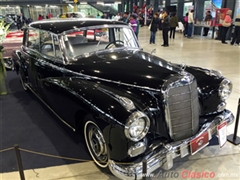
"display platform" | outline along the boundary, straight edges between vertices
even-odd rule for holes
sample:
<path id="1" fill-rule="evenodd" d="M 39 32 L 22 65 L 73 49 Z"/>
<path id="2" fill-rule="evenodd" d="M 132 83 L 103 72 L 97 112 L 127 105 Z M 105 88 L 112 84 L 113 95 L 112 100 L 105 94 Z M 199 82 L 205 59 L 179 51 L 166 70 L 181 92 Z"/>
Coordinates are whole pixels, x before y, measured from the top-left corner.
<path id="1" fill-rule="evenodd" d="M 58 156 L 79 159 L 91 160 L 91 159 L 86 147 L 83 136 L 80 134 L 75 133 L 61 122 L 30 92 L 25 92 L 21 86 L 19 79 L 15 72 L 8 71 L 6 79 L 8 90 L 8 94 L 5 96 L 0 96 L 0 138 L 1 136 L 0 150 L 13 147 L 15 144 L 19 144 L 20 148 Z M 29 153 L 21 151 L 21 155 L 24 169 L 32 169 L 52 166 L 75 163 L 80 161 L 66 160 Z M 4 152 L 0 153 L 0 172 L 9 172 L 18 170 L 14 150 Z M 218 145 L 218 139 L 214 136 L 208 146 Z"/>

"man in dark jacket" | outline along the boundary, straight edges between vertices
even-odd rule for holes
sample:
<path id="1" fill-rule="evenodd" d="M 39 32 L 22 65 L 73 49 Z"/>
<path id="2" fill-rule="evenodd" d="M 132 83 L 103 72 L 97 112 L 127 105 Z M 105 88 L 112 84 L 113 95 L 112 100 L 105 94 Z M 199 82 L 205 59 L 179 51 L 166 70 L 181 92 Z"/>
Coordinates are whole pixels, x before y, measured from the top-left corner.
<path id="1" fill-rule="evenodd" d="M 210 11 L 208 11 L 206 12 L 206 16 L 204 20 L 206 22 L 207 22 L 212 20 L 212 16 Z M 204 27 L 204 32 L 203 36 L 207 36 L 208 34 L 209 28 L 208 27 Z"/>
<path id="2" fill-rule="evenodd" d="M 156 33 L 159 27 L 160 21 L 159 22 L 159 17 L 157 13 L 155 13 L 152 20 L 151 19 L 150 28 L 151 33 L 150 40 L 150 45 L 151 43 L 155 44 L 155 41 Z"/>
<path id="3" fill-rule="evenodd" d="M 162 46 L 164 47 L 168 47 L 169 46 L 168 39 L 168 33 L 170 29 L 170 19 L 169 14 L 166 10 L 164 14 L 163 13 L 162 22 L 162 30 L 163 42 Z"/>

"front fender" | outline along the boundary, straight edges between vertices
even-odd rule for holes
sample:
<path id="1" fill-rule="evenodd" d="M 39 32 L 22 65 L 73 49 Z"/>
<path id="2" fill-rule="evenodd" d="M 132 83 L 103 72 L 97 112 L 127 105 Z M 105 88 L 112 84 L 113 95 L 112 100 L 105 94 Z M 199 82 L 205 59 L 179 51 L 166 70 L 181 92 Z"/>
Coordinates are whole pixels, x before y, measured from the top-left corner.
<path id="1" fill-rule="evenodd" d="M 140 91 L 138 92 L 136 88 L 131 89 L 120 87 L 115 87 L 98 82 L 94 82 L 87 79 L 81 78 L 70 77 L 66 78 L 50 78 L 44 79 L 42 83 L 50 83 L 53 85 L 63 89 L 69 93 L 77 99 L 79 107 L 83 108 L 86 112 L 91 114 L 95 119 L 97 124 L 101 129 L 109 149 L 110 158 L 118 161 L 125 160 L 129 159 L 128 150 L 135 142 L 130 141 L 125 135 L 124 130 L 125 125 L 126 121 L 132 113 L 134 111 L 139 110 L 144 112 L 148 115 L 151 120 L 151 127 L 150 134 L 154 132 L 156 127 L 159 127 L 154 120 L 153 114 L 150 110 L 157 106 L 157 99 L 155 99 L 147 92 Z M 132 110 L 127 110 L 113 95 L 123 96 L 128 98 L 132 100 L 136 107 L 136 109 Z"/>
<path id="2" fill-rule="evenodd" d="M 201 115 L 204 115 L 213 113 L 217 111 L 217 108 L 218 106 L 222 101 L 218 94 L 219 87 L 221 82 L 224 78 L 224 77 L 216 75 L 217 74 L 211 73 L 207 73 L 211 71 L 203 68 L 189 66 L 189 67 L 186 68 L 186 71 L 190 72 L 193 76 L 194 75 L 197 80 L 199 96 L 199 101 L 201 105 Z"/>

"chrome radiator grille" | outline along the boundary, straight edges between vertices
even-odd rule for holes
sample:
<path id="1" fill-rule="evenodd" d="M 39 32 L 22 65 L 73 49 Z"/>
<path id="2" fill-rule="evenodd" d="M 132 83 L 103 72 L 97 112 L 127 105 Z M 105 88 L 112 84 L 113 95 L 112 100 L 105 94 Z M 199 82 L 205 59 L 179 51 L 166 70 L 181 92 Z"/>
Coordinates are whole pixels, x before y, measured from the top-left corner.
<path id="1" fill-rule="evenodd" d="M 169 126 L 170 134 L 173 140 L 176 141 L 184 139 L 190 137 L 198 132 L 199 124 L 199 106 L 198 97 L 197 84 L 195 79 L 194 81 L 188 84 L 184 85 L 180 85 L 169 89 L 166 102 L 167 102 L 167 109 L 166 113 L 168 113 L 169 121 Z"/>

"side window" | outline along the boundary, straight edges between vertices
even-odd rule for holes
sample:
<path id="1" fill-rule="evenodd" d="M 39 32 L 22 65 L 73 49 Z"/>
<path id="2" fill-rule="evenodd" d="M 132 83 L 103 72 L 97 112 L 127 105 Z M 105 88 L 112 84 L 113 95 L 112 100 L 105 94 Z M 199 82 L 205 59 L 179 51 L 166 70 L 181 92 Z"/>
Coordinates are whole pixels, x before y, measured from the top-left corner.
<path id="1" fill-rule="evenodd" d="M 40 34 L 40 52 L 45 55 L 53 57 L 55 57 L 53 45 L 52 39 L 52 35 L 48 32 L 45 31 L 41 31 Z"/>
<path id="2" fill-rule="evenodd" d="M 39 51 L 39 31 L 35 30 L 29 30 L 28 33 L 26 46 L 32 49 Z"/>

